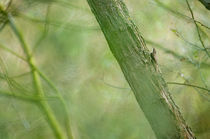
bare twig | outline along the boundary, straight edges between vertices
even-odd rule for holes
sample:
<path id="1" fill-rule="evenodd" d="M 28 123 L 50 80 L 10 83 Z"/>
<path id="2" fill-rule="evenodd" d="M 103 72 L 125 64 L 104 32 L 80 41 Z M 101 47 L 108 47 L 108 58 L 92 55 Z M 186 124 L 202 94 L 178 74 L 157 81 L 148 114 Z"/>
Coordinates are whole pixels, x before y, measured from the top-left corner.
<path id="1" fill-rule="evenodd" d="M 210 90 L 206 88 L 195 85 L 184 83 L 171 82 L 167 82 L 167 84 L 174 84 L 179 85 L 188 86 L 196 88 L 207 91 L 209 94 L 210 92 Z"/>
<path id="2" fill-rule="evenodd" d="M 26 61 L 26 59 L 20 55 L 13 51 L 1 44 L 0 43 L 0 48 L 1 48 L 6 51 L 10 53 L 23 60 L 24 61 Z"/>
<path id="3" fill-rule="evenodd" d="M 42 23 L 55 27 L 59 27 L 64 23 L 57 21 L 49 21 L 51 20 L 46 21 L 43 19 L 39 19 L 32 17 L 29 16 L 22 13 L 20 13 L 17 15 L 29 21 L 36 22 L 34 23 L 39 23 L 44 24 Z M 83 29 L 88 30 L 95 30 L 97 31 L 101 29 L 97 26 L 87 26 L 79 25 L 68 23 L 68 26 L 63 27 L 68 30 L 85 30 Z"/>
<path id="4" fill-rule="evenodd" d="M 44 22 L 45 20 L 44 25 L 44 30 L 39 38 L 33 47 L 32 53 L 33 55 L 36 50 L 39 45 L 40 47 L 41 42 L 47 37 L 49 31 L 49 27 L 48 20 L 49 22 L 50 9 L 51 5 L 49 4 L 47 7 L 46 12 L 45 18 Z"/>
<path id="5" fill-rule="evenodd" d="M 209 58 L 210 56 L 210 54 L 208 52 L 207 48 L 206 48 L 201 36 L 199 28 L 194 17 L 194 15 L 189 3 L 188 0 L 186 0 L 187 5 L 192 17 L 194 24 L 195 24 L 198 35 L 200 42 L 201 43 L 203 48 L 204 48 L 205 51 L 208 56 Z"/>
<path id="6" fill-rule="evenodd" d="M 176 29 L 171 29 L 171 31 L 175 33 L 175 35 L 186 43 L 190 45 L 191 46 L 196 49 L 206 51 L 204 49 L 197 45 L 191 42 L 190 42 L 183 37 Z"/>
<path id="7" fill-rule="evenodd" d="M 31 102 L 36 102 L 40 100 L 39 98 L 35 97 L 28 96 L 24 95 L 21 95 L 13 92 L 9 92 L 1 91 L 0 89 L 0 96 L 3 96 L 11 98 L 15 98 L 26 101 Z"/>
<path id="8" fill-rule="evenodd" d="M 196 67 L 200 65 L 201 65 L 201 67 L 209 68 L 210 66 L 210 64 L 203 62 L 199 63 L 198 61 L 193 61 L 188 58 L 177 53 L 171 50 L 166 47 L 162 46 L 162 45 L 157 43 L 150 40 L 145 39 L 146 43 L 150 45 L 153 45 L 154 47 L 159 49 L 163 51 L 168 54 L 172 55 L 174 58 L 184 61 L 193 65 Z"/>
<path id="9" fill-rule="evenodd" d="M 177 11 L 172 9 L 163 3 L 158 0 L 155 0 L 156 3 L 162 8 L 170 12 L 175 15 L 176 15 L 181 18 L 189 21 L 193 22 L 193 19 L 190 17 L 179 12 L 177 12 Z M 202 22 L 195 20 L 196 22 L 207 29 L 209 29 L 210 31 L 210 27 L 206 25 L 205 26 Z"/>

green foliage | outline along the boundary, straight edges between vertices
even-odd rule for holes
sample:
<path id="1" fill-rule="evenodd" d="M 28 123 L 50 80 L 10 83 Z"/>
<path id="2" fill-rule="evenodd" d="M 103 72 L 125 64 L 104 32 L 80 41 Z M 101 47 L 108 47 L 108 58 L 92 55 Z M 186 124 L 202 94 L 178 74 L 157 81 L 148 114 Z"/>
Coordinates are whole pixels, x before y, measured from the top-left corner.
<path id="1" fill-rule="evenodd" d="M 30 49 L 35 60 L 44 92 L 46 94 L 44 98 L 52 109 L 53 113 L 66 136 L 68 130 L 65 109 L 66 109 L 73 135 L 75 139 L 115 139 L 119 138 L 126 139 L 148 138 L 155 139 L 154 133 L 137 103 L 134 96 L 124 78 L 116 61 L 109 50 L 103 35 L 85 0 L 61 0 L 53 1 L 47 0 L 41 1 L 33 0 L 14 0 L 6 12 L 10 12 Z M 210 72 L 209 67 L 210 61 L 199 40 L 197 32 L 187 5 L 183 0 L 174 1 L 166 0 L 158 2 L 157 0 L 125 0 L 132 17 L 146 40 L 147 44 L 151 51 L 154 46 L 157 51 L 157 60 L 165 79 L 169 82 L 181 83 L 198 86 L 209 90 L 210 86 Z M 0 35 L 0 57 L 2 60 L 0 67 L 0 138 L 10 139 L 14 138 L 21 139 L 38 139 L 55 138 L 53 132 L 45 119 L 44 115 L 36 105 L 39 100 L 33 87 L 34 84 L 31 75 L 31 71 L 25 61 L 27 60 L 19 42 L 9 25 L 6 18 L 0 13 L 0 19 L 2 21 L 0 25 L 1 30 Z M 210 131 L 209 92 L 195 87 L 170 84 L 169 87 L 176 102 L 179 106 L 187 122 L 192 128 L 198 139 L 208 139 L 210 135 Z M 202 6 L 199 1 L 191 1 L 189 3 L 192 9 L 207 51 L 210 52 L 210 32 L 209 28 L 210 18 L 209 11 Z M 1 2 L 7 3 L 8 0 L 0 0 L 1 7 L 8 7 Z M 58 94 L 62 95 L 64 99 L 58 99 Z"/>

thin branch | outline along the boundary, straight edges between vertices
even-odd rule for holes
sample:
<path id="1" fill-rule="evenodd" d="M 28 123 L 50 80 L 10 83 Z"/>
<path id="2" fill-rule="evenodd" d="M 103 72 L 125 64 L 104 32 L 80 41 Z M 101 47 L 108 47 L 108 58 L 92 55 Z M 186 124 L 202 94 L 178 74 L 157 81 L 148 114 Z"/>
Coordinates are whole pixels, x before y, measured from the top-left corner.
<path id="1" fill-rule="evenodd" d="M 210 99 L 207 98 L 205 93 L 201 92 L 201 90 L 197 88 L 193 88 L 201 97 L 207 101 L 210 101 Z M 188 78 L 187 78 L 183 75 L 181 74 L 183 73 L 179 73 L 181 78 L 183 78 L 185 82 L 184 83 L 190 84 L 190 82 Z M 196 74 L 191 73 L 192 76 Z M 208 88 L 207 86 L 206 88 Z"/>
<path id="2" fill-rule="evenodd" d="M 129 88 L 120 87 L 115 85 L 110 84 L 105 81 L 104 78 L 99 80 L 101 81 L 106 85 L 112 88 L 123 90 L 130 90 L 131 92 L 131 89 Z"/>
<path id="3" fill-rule="evenodd" d="M 48 84 L 55 92 L 58 97 L 57 97 L 60 101 L 63 106 L 65 115 L 66 121 L 67 132 L 69 139 L 73 139 L 73 135 L 72 137 L 70 122 L 71 124 L 69 116 L 69 111 L 66 103 L 65 102 L 64 98 L 63 97 L 59 91 L 50 79 L 42 72 L 36 67 L 35 67 L 37 71 L 44 81 L 45 80 Z"/>
<path id="4" fill-rule="evenodd" d="M 43 98 L 38 97 L 36 96 L 22 95 L 21 95 L 16 92 L 9 92 L 0 90 L 0 96 L 3 96 L 11 98 L 15 98 L 31 102 L 34 102 L 45 101 L 53 99 L 58 99 L 58 97 L 56 96 L 47 96 Z"/>
<path id="5" fill-rule="evenodd" d="M 34 68 L 34 60 L 32 56 L 31 58 L 31 53 L 29 47 L 26 43 L 22 34 L 16 26 L 11 15 L 7 13 L 7 14 L 9 20 L 9 24 L 12 30 L 20 42 L 22 48 L 27 58 L 27 61 L 30 68 L 32 72 L 32 74 L 34 85 L 35 88 L 38 96 L 42 99 L 45 97 L 45 94 L 42 88 L 41 79 L 40 81 L 39 75 L 35 69 Z M 48 122 L 51 127 L 51 129 L 55 132 L 53 132 L 58 139 L 64 139 L 65 137 L 65 136 L 60 125 L 55 116 L 50 106 L 47 101 L 40 101 L 40 105 L 43 111 L 46 116 Z"/>
<path id="6" fill-rule="evenodd" d="M 74 8 L 85 12 L 86 13 L 90 13 L 91 14 L 90 10 L 89 9 L 80 7 L 73 4 L 69 2 L 65 1 L 54 1 L 56 5 L 61 5 L 59 6 L 65 7 L 69 9 Z"/>
<path id="7" fill-rule="evenodd" d="M 193 48 L 197 48 L 196 49 L 205 51 L 206 50 L 197 45 L 192 43 L 193 42 L 190 42 L 183 37 L 176 29 L 171 29 L 172 32 L 176 34 L 175 35 L 186 43 L 193 47 Z"/>
<path id="8" fill-rule="evenodd" d="M 7 23 L 8 22 L 3 22 L 5 23 L 1 23 L 0 28 L 0 32 L 3 30 Z"/>
<path id="9" fill-rule="evenodd" d="M 177 11 L 172 9 L 163 3 L 158 0 L 155 0 L 156 3 L 162 8 L 170 12 L 175 15 L 177 15 L 177 16 L 182 18 L 183 19 L 193 22 L 193 19 L 190 17 L 179 12 L 177 12 Z M 210 31 L 210 27 L 208 27 L 208 26 L 203 24 L 202 22 L 195 20 L 196 22 L 207 29 L 209 29 Z"/>
<path id="10" fill-rule="evenodd" d="M 9 1 L 7 5 L 5 10 L 7 11 L 12 4 L 13 0 L 9 0 Z"/>
<path id="11" fill-rule="evenodd" d="M 41 35 L 38 40 L 33 47 L 32 54 L 35 53 L 36 50 L 39 45 L 40 47 L 41 42 L 46 38 L 49 31 L 49 27 L 48 20 L 49 22 L 50 9 L 51 5 L 50 4 L 48 5 L 46 11 L 47 9 L 46 13 L 45 18 L 44 22 L 45 20 L 44 25 L 44 29 Z"/>
<path id="12" fill-rule="evenodd" d="M 177 53 L 165 47 L 160 44 L 157 43 L 150 40 L 145 39 L 146 43 L 152 45 L 156 48 L 158 48 L 166 53 L 170 54 L 171 55 L 175 58 L 181 60 L 182 60 L 197 67 L 199 65 L 204 66 L 202 67 L 209 68 L 210 66 L 210 64 L 203 62 L 200 63 L 197 61 L 188 60 L 190 59 Z"/>
<path id="13" fill-rule="evenodd" d="M 25 72 L 21 74 L 12 76 L 9 77 L 12 78 L 15 79 L 13 78 L 18 78 L 29 75 L 30 73 L 31 75 L 31 71 L 27 72 Z"/>
<path id="14" fill-rule="evenodd" d="M 44 80 L 47 81 L 47 82 L 56 92 L 58 96 L 59 97 L 55 97 L 58 98 L 60 100 L 64 107 L 65 113 L 66 113 L 67 125 L 67 131 L 69 138 L 73 138 L 71 134 L 70 121 L 68 114 L 68 109 L 63 98 L 60 94 L 57 89 L 53 84 L 43 73 L 39 71 L 39 73 Z M 24 60 L 26 59 L 20 56 L 16 53 L 1 45 L 0 46 L 0 47 L 4 48 L 6 50 L 11 53 L 27 62 L 27 60 Z M 18 78 L 29 74 L 32 72 L 28 72 L 15 76 L 9 78 Z M 36 69 L 38 70 L 37 67 Z"/>
<path id="15" fill-rule="evenodd" d="M 0 73 L 0 78 L 5 80 L 7 80 L 5 79 L 10 80 L 11 85 L 15 88 L 21 92 L 26 93 L 31 93 L 31 91 L 26 90 L 26 87 L 24 87 L 13 79 L 11 78 L 13 77 L 8 77 L 7 75 Z"/>
<path id="16" fill-rule="evenodd" d="M 43 19 L 39 19 L 32 17 L 29 16 L 21 13 L 18 13 L 18 17 L 19 16 L 27 20 L 37 23 L 46 24 L 56 27 L 60 27 L 63 23 L 58 21 L 49 21 L 51 20 L 46 21 Z M 85 26 L 73 24 L 68 23 L 68 25 L 62 28 L 64 28 L 68 30 L 73 30 L 71 29 L 78 30 L 85 30 L 83 29 L 90 30 L 95 30 L 97 31 L 101 29 L 97 26 Z"/>
<path id="17" fill-rule="evenodd" d="M 209 94 L 210 92 L 210 90 L 206 88 L 195 85 L 184 83 L 171 82 L 167 82 L 167 84 L 174 84 L 179 85 L 188 86 L 196 88 L 207 91 Z"/>
<path id="18" fill-rule="evenodd" d="M 131 91 L 131 89 L 130 88 L 126 88 L 113 85 L 106 82 L 102 80 L 103 83 L 108 86 L 112 88 L 123 90 L 127 90 Z"/>
<path id="19" fill-rule="evenodd" d="M 24 61 L 26 61 L 26 59 L 20 55 L 6 47 L 1 44 L 0 43 L 0 48 L 1 48 L 6 51 L 10 53 Z"/>
<path id="20" fill-rule="evenodd" d="M 13 92 L 9 92 L 1 91 L 0 89 L 0 96 L 6 96 L 4 97 L 14 98 L 22 100 L 32 102 L 36 102 L 41 100 L 38 98 L 29 96 L 21 95 L 18 94 Z"/>
<path id="21" fill-rule="evenodd" d="M 201 80 L 205 87 L 208 88 L 208 86 L 205 81 L 202 71 L 199 70 Z"/>
<path id="22" fill-rule="evenodd" d="M 210 55 L 207 50 L 207 48 L 206 48 L 201 36 L 199 28 L 194 17 L 194 15 L 189 3 L 188 0 L 186 0 L 187 5 L 192 17 L 194 24 L 195 24 L 198 35 L 200 42 L 201 43 L 203 48 L 204 48 L 205 51 L 208 56 L 209 58 L 210 56 Z"/>

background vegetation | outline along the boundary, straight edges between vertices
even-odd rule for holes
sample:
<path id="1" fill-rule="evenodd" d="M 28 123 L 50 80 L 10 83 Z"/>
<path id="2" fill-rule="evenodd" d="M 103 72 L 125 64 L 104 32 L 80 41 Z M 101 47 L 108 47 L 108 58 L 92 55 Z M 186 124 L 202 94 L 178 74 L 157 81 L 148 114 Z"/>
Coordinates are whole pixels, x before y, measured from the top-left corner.
<path id="1" fill-rule="evenodd" d="M 155 139 L 153 131 L 145 118 L 121 72 L 119 67 L 109 49 L 102 33 L 98 25 L 85 0 L 41 0 L 37 1 L 29 0 L 14 0 L 8 10 L 10 12 L 15 24 L 23 36 L 25 41 L 32 51 L 32 55 L 36 61 L 37 68 L 49 78 L 55 85 L 64 98 L 68 116 L 70 119 L 72 133 L 75 139 L 114 139 L 118 138 L 133 139 L 141 138 L 146 139 Z M 173 1 L 169 0 L 125 0 L 134 21 L 145 39 L 151 51 L 153 47 L 157 49 L 158 62 L 166 81 L 189 84 L 203 87 L 208 90 L 210 83 L 210 61 L 208 55 L 209 49 L 204 49 L 198 36 L 198 32 L 192 19 L 186 1 L 180 0 Z M 22 138 L 20 139 L 54 138 L 54 135 L 46 120 L 39 108 L 31 101 L 22 101 L 16 98 L 6 96 L 0 93 L 0 138 L 5 139 Z M 22 49 L 18 38 L 5 18 L 4 14 L 0 14 L 0 25 L 1 29 L 0 36 L 0 92 L 14 92 L 21 95 L 34 98 L 35 91 L 33 87 L 34 83 L 33 78 L 31 78 L 31 70 L 25 61 L 7 51 L 11 50 L 20 56 L 25 58 L 25 53 Z M 210 135 L 210 116 L 209 107 L 210 99 L 208 91 L 197 88 L 184 85 L 169 84 L 169 88 L 185 119 L 199 139 L 207 139 Z M 197 22 L 200 34 L 206 48 L 210 48 L 210 28 L 210 13 L 198 0 L 188 0 L 192 9 Z M 65 132 L 66 122 L 65 109 L 55 90 L 47 81 L 42 78 L 41 80 L 44 92 L 46 93 L 45 99 L 47 99 L 55 115 L 62 127 L 63 132 Z M 0 0 L 1 6 L 6 7 L 7 0 Z"/>

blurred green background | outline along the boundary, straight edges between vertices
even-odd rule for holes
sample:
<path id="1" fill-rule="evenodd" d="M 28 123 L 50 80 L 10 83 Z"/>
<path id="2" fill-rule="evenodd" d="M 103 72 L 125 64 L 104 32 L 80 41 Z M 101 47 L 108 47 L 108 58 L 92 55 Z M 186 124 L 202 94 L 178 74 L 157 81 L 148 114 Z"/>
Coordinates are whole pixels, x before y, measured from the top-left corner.
<path id="1" fill-rule="evenodd" d="M 32 50 L 38 67 L 49 77 L 63 95 L 68 106 L 70 114 L 72 132 L 75 139 L 155 139 L 155 136 L 150 126 L 143 113 L 139 107 L 132 92 L 129 87 L 115 59 L 111 53 L 104 37 L 95 19 L 88 6 L 86 0 L 59 0 L 55 1 L 47 0 L 14 0 L 10 9 L 15 18 L 15 22 L 22 33 L 26 41 Z M 149 49 L 156 48 L 157 52 L 158 62 L 166 81 L 183 82 L 200 86 L 210 88 L 210 67 L 199 64 L 203 62 L 210 66 L 210 61 L 205 52 L 200 50 L 196 46 L 202 47 L 199 41 L 194 22 L 188 18 L 182 16 L 184 15 L 191 16 L 186 4 L 185 0 L 161 0 L 161 4 L 155 0 L 125 0 L 131 16 L 138 27 L 142 35 L 148 43 L 147 45 Z M 43 115 L 38 108 L 34 104 L 2 96 L 0 96 L 0 139 L 53 139 L 54 136 Z M 210 101 L 209 92 L 185 86 L 169 85 L 170 91 L 175 101 L 180 108 L 186 121 L 192 128 L 198 139 L 210 139 Z M 8 75 L 25 90 L 33 90 L 31 78 L 30 74 L 24 74 L 30 71 L 27 64 L 22 60 L 9 53 L 0 47 L 0 57 L 3 61 Z M 7 24 L 0 32 L 0 44 L 14 51 L 20 55 L 24 56 L 19 42 Z M 210 27 L 210 13 L 198 0 L 189 0 L 192 9 L 197 20 Z M 65 122 L 61 105 L 57 99 L 50 99 L 49 101 L 60 123 L 64 126 Z M 207 48 L 210 48 L 210 30 L 199 24 L 201 31 L 201 35 Z M 0 90 L 11 90 L 4 78 L 0 78 Z M 48 96 L 55 96 L 54 91 L 43 81 L 44 90 Z M 173 54 L 167 53 L 165 49 L 171 50 L 175 53 L 185 57 L 174 57 Z M 0 0 L 1 5 L 5 5 L 8 0 Z M 21 90 L 14 87 L 13 92 Z M 0 68 L 2 75 L 4 71 Z"/>

